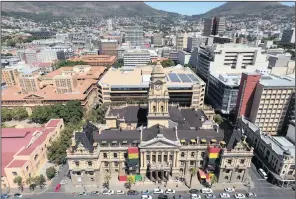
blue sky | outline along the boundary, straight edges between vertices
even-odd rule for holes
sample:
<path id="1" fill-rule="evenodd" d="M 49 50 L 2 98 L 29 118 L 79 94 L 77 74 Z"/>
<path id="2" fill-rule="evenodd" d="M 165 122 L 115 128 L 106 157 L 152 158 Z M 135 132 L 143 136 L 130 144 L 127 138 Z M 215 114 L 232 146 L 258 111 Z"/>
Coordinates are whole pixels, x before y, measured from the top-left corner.
<path id="1" fill-rule="evenodd" d="M 206 12 L 225 3 L 226 2 L 144 2 L 148 5 L 156 9 L 172 12 L 176 12 L 177 13 L 186 15 L 201 14 Z M 290 6 L 295 5 L 295 2 L 281 2 L 282 4 Z"/>

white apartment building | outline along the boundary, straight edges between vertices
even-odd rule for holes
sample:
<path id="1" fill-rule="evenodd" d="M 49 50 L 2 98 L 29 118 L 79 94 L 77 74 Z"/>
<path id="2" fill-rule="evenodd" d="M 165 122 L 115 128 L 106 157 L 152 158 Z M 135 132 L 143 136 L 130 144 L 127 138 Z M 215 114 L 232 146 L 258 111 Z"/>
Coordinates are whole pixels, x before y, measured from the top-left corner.
<path id="1" fill-rule="evenodd" d="M 295 78 L 287 76 L 283 76 L 281 77 L 273 75 L 269 75 L 261 78 L 256 87 L 255 91 L 251 110 L 250 115 L 250 121 L 257 125 L 262 131 L 270 133 L 275 135 L 282 130 L 284 120 L 286 116 L 290 102 L 295 91 Z"/>
<path id="2" fill-rule="evenodd" d="M 143 66 L 149 64 L 151 60 L 150 56 L 150 52 L 148 50 L 134 49 L 136 50 L 131 50 L 124 52 L 123 56 L 124 64 L 125 67 L 130 67 Z"/>
<path id="3" fill-rule="evenodd" d="M 254 149 L 255 154 L 255 159 L 258 165 L 265 170 L 272 182 L 281 186 L 291 183 L 295 183 L 295 145 L 288 140 L 284 137 L 280 136 L 272 136 L 268 134 L 263 131 L 257 126 L 245 118 L 241 117 L 236 121 L 236 126 L 247 137 L 247 141 Z"/>
<path id="4" fill-rule="evenodd" d="M 294 43 L 295 43 L 295 28 L 287 30 L 284 30 L 282 35 L 281 42 Z"/>
<path id="5" fill-rule="evenodd" d="M 266 59 L 266 54 L 262 54 L 262 49 L 258 47 L 252 47 L 242 44 L 218 44 L 220 45 L 208 46 L 201 46 L 199 50 L 198 63 L 196 68 L 197 73 L 204 79 L 209 79 L 210 71 L 214 71 L 217 73 L 240 73 L 250 71 L 255 71 L 256 69 L 267 68 L 268 66 L 268 62 Z"/>
<path id="6" fill-rule="evenodd" d="M 182 65 L 188 64 L 190 60 L 191 54 L 185 51 L 179 51 L 178 54 L 178 63 Z"/>
<path id="7" fill-rule="evenodd" d="M 187 51 L 191 52 L 192 50 L 193 52 L 194 47 L 198 47 L 202 45 L 206 45 L 208 40 L 208 37 L 204 36 L 196 36 L 192 37 L 188 37 L 187 44 Z"/>
<path id="8" fill-rule="evenodd" d="M 185 34 L 177 34 L 176 37 L 176 49 L 177 51 L 182 50 L 185 48 L 187 48 L 187 40 L 188 38 L 187 33 L 183 33 Z"/>
<path id="9" fill-rule="evenodd" d="M 49 48 L 45 48 L 47 49 L 41 49 L 39 53 L 37 53 L 37 58 L 38 62 L 51 62 L 58 59 L 57 53 L 58 51 L 53 50 Z"/>

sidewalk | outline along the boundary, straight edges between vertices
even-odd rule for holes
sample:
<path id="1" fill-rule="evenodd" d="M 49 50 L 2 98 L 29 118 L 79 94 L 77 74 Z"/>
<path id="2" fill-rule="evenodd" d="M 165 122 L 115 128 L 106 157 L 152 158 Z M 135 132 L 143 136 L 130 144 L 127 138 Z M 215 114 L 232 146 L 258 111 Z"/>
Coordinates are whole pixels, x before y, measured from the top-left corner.
<path id="1" fill-rule="evenodd" d="M 200 183 L 196 177 L 194 177 L 192 181 L 192 183 L 191 188 L 188 187 L 190 184 L 190 178 L 186 178 L 188 183 L 187 187 L 183 182 L 173 180 L 168 182 L 166 187 L 164 183 L 162 184 L 155 183 L 150 181 L 138 182 L 131 186 L 131 190 L 135 190 L 140 192 L 144 190 L 152 191 L 154 189 L 159 187 L 160 188 L 164 190 L 169 189 L 173 189 L 178 192 L 187 192 L 191 189 L 196 189 L 201 190 L 199 189 L 205 188 Z M 71 193 L 75 192 L 73 190 L 76 192 L 84 192 L 101 191 L 105 189 L 102 186 L 103 182 L 102 180 L 102 183 L 100 183 L 96 185 L 91 185 L 87 186 L 87 185 L 82 186 L 82 185 L 74 187 L 70 182 L 66 185 L 65 186 L 65 192 Z M 241 183 L 216 183 L 212 185 L 212 189 L 215 190 L 223 190 L 228 187 L 230 187 L 234 188 L 238 190 L 248 190 L 248 187 L 243 182 Z M 110 180 L 109 185 L 109 189 L 114 191 L 118 190 L 127 191 L 127 190 L 124 186 L 125 182 L 120 182 L 117 178 L 113 177 Z M 254 188 L 254 184 L 252 181 L 250 184 L 250 188 Z"/>

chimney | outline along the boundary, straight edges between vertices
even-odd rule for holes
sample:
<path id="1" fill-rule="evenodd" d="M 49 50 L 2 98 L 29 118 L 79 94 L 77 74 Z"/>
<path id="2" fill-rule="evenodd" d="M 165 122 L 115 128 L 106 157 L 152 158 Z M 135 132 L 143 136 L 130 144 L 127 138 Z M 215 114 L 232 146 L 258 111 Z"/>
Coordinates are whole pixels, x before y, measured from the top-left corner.
<path id="1" fill-rule="evenodd" d="M 178 139 L 178 135 L 177 126 L 175 126 L 175 131 L 176 139 Z"/>

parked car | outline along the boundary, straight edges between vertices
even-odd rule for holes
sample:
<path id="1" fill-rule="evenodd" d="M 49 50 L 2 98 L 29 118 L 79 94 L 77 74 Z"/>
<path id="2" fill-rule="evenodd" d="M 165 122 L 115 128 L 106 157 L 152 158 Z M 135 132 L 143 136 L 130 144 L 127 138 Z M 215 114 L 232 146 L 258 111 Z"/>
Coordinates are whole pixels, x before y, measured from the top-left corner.
<path id="1" fill-rule="evenodd" d="M 100 195 L 100 192 L 98 191 L 93 191 L 93 193 L 92 191 L 90 195 L 94 195 L 92 196 L 96 195 Z"/>
<path id="2" fill-rule="evenodd" d="M 246 193 L 246 196 L 249 198 L 254 198 L 258 196 L 254 193 Z"/>
<path id="3" fill-rule="evenodd" d="M 241 193 L 236 193 L 235 196 L 236 199 L 244 199 L 245 197 L 245 195 Z"/>
<path id="4" fill-rule="evenodd" d="M 139 193 L 137 191 L 133 190 L 129 190 L 127 193 L 127 195 L 138 195 Z"/>
<path id="5" fill-rule="evenodd" d="M 22 198 L 22 194 L 18 193 L 15 193 L 14 196 L 16 198 Z"/>
<path id="6" fill-rule="evenodd" d="M 150 195 L 142 195 L 141 199 L 152 199 L 152 196 Z"/>
<path id="7" fill-rule="evenodd" d="M 117 195 L 124 195 L 126 193 L 124 191 L 118 190 L 116 192 Z"/>
<path id="8" fill-rule="evenodd" d="M 165 192 L 161 189 L 157 188 L 156 187 L 153 191 L 154 194 L 163 194 Z"/>
<path id="9" fill-rule="evenodd" d="M 222 198 L 230 198 L 230 194 L 226 193 L 221 193 L 220 196 Z"/>
<path id="10" fill-rule="evenodd" d="M 149 195 L 151 193 L 147 190 L 143 190 L 142 192 L 143 196 L 144 194 Z"/>
<path id="11" fill-rule="evenodd" d="M 57 184 L 55 190 L 55 192 L 59 192 L 61 187 L 61 184 Z"/>
<path id="12" fill-rule="evenodd" d="M 105 190 L 101 193 L 104 195 L 114 195 L 114 190 Z"/>
<path id="13" fill-rule="evenodd" d="M 235 192 L 234 188 L 229 188 L 231 187 L 223 189 L 226 191 L 224 192 L 230 192 L 228 193 Z"/>
<path id="14" fill-rule="evenodd" d="M 258 172 L 264 179 L 267 179 L 268 177 L 265 171 L 261 168 L 260 169 L 259 167 Z"/>
<path id="15" fill-rule="evenodd" d="M 5 199 L 9 198 L 9 195 L 7 194 L 2 194 L 1 197 L 1 199 Z"/>
<path id="16" fill-rule="evenodd" d="M 165 194 L 175 194 L 175 190 L 171 189 L 167 189 L 165 192 Z"/>
<path id="17" fill-rule="evenodd" d="M 196 189 L 192 189 L 188 191 L 190 192 L 188 193 L 195 194 L 199 193 L 200 192 Z"/>
<path id="18" fill-rule="evenodd" d="M 204 196 L 208 199 L 215 198 L 217 197 L 211 193 L 207 194 Z"/>
<path id="19" fill-rule="evenodd" d="M 213 193 L 212 189 L 208 188 L 203 188 L 202 190 L 201 188 L 201 193 L 205 194 L 209 194 Z"/>
<path id="20" fill-rule="evenodd" d="M 190 198 L 193 199 L 201 199 L 201 196 L 197 194 L 191 194 Z"/>
<path id="21" fill-rule="evenodd" d="M 168 199 L 168 196 L 163 194 L 160 194 L 158 197 L 158 199 Z"/>
<path id="22" fill-rule="evenodd" d="M 87 193 L 85 192 L 79 192 L 78 195 L 81 196 L 87 196 Z"/>

